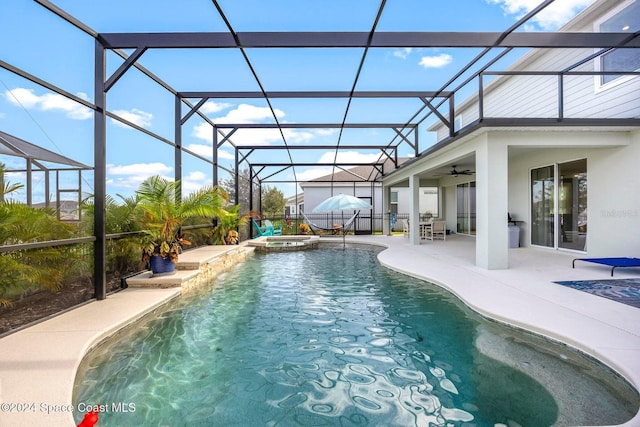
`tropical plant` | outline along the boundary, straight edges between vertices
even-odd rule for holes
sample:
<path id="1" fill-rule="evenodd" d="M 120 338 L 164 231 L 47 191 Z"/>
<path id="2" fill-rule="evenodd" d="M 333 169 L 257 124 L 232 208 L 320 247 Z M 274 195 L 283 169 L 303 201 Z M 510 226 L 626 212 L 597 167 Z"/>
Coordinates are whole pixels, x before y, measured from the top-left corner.
<path id="1" fill-rule="evenodd" d="M 197 217 L 210 219 L 214 217 L 222 217 L 224 213 L 224 207 L 228 199 L 226 192 L 220 186 L 206 186 L 179 200 L 181 185 L 180 181 L 171 181 L 159 176 L 153 176 L 142 182 L 136 193 L 138 207 L 142 212 L 143 235 L 141 243 L 143 254 L 143 262 L 148 261 L 152 255 L 159 255 L 163 258 L 168 258 L 175 263 L 183 246 L 191 243 L 186 240 L 181 227 L 187 219 Z"/>
<path id="2" fill-rule="evenodd" d="M 233 207 L 229 208 L 225 211 L 221 212 L 221 214 L 217 219 L 217 223 L 213 230 L 213 244 L 220 244 L 224 245 L 229 244 L 236 244 L 239 239 L 239 235 L 237 229 L 247 224 L 250 219 L 251 218 L 259 214 L 253 211 L 243 215 L 239 214 L 240 205 L 234 205 Z"/>
<path id="3" fill-rule="evenodd" d="M 5 200 L 5 196 L 20 189 L 25 186 L 21 184 L 13 184 L 9 182 L 5 182 L 6 166 L 2 163 L 0 163 L 0 202 L 3 202 Z"/>
<path id="4" fill-rule="evenodd" d="M 56 291 L 62 288 L 69 277 L 83 269 L 85 265 L 76 258 L 73 247 L 65 246 L 50 246 L 46 247 L 26 250 L 15 250 L 4 252 L 0 257 L 0 306 L 10 306 L 12 299 L 37 290 L 44 289 Z M 72 225 L 63 223 L 57 219 L 54 211 L 50 209 L 36 209 L 15 201 L 5 201 L 0 204 L 0 246 L 13 245 L 30 242 L 54 240 L 74 237 L 75 229 Z"/>
<path id="5" fill-rule="evenodd" d="M 105 229 L 107 234 L 135 233 L 142 230 L 141 216 L 138 207 L 138 201 L 135 195 L 127 197 L 117 194 L 120 201 L 109 195 L 105 195 Z M 117 276 L 131 271 L 138 267 L 140 256 L 139 238 L 133 235 L 129 236 L 107 239 L 107 272 L 112 272 Z M 95 208 L 93 198 L 89 197 L 82 202 L 81 207 L 83 211 L 81 228 L 84 232 L 93 235 L 94 216 Z"/>

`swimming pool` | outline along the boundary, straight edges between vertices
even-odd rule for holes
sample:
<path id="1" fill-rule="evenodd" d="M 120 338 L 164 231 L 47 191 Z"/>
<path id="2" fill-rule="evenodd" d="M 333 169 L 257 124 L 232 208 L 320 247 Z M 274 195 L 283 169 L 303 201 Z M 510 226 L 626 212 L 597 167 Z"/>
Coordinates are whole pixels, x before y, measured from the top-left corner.
<path id="1" fill-rule="evenodd" d="M 87 355 L 77 376 L 74 403 L 76 408 L 106 405 L 99 425 L 240 425 L 244 426 L 335 425 L 464 425 L 542 425 L 616 424 L 628 420 L 637 412 L 638 395 L 611 371 L 570 349 L 481 318 L 462 305 L 455 297 L 432 285 L 385 269 L 376 261 L 377 249 L 351 247 L 258 255 L 203 289 L 187 294 Z"/>

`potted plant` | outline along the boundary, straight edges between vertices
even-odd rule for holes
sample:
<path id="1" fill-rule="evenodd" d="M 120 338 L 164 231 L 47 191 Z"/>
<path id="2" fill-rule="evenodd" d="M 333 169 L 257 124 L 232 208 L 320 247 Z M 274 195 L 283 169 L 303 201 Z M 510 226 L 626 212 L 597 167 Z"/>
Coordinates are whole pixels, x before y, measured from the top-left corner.
<path id="1" fill-rule="evenodd" d="M 184 221 L 190 218 L 211 218 L 222 215 L 228 198 L 223 189 L 217 186 L 206 186 L 179 200 L 177 196 L 180 192 L 180 181 L 171 181 L 159 176 L 153 176 L 142 182 L 136 193 L 138 206 L 142 213 L 143 235 L 141 243 L 143 262 L 148 263 L 154 275 L 173 272 L 183 246 L 190 244 L 185 238 L 182 228 Z"/>

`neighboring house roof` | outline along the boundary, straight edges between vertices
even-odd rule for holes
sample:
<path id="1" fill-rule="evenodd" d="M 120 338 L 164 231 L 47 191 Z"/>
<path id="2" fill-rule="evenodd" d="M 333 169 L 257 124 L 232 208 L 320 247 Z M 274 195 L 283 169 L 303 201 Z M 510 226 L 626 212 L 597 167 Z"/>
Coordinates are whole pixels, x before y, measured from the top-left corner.
<path id="1" fill-rule="evenodd" d="M 322 176 L 299 184 L 303 188 L 310 183 L 333 182 L 349 182 L 347 183 L 359 182 L 368 183 L 376 180 L 382 176 L 379 169 L 372 165 L 362 165 L 342 170 L 338 168 L 335 173 Z M 392 160 L 388 159 L 384 162 L 383 171 L 388 172 L 396 168 L 395 167 Z M 410 159 L 408 158 L 398 158 L 398 164 L 401 164 Z"/>
<path id="2" fill-rule="evenodd" d="M 301 194 L 294 195 L 286 198 L 286 204 L 289 205 L 293 205 L 301 203 L 304 201 L 304 195 L 303 193 L 299 193 Z"/>

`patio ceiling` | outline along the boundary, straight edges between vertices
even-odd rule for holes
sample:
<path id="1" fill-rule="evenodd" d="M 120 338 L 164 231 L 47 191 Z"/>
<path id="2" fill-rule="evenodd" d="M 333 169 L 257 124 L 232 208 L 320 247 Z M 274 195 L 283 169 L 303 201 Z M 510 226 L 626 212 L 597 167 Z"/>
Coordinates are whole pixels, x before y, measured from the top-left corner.
<path id="1" fill-rule="evenodd" d="M 270 22 L 243 20 L 242 2 L 217 0 L 189 2 L 195 13 L 205 15 L 211 22 L 194 32 L 185 12 L 163 25 L 138 16 L 137 25 L 106 18 L 100 20 L 60 9 L 54 1 L 36 0 L 39 4 L 96 39 L 102 48 L 121 57 L 123 61 L 105 80 L 105 93 L 131 70 L 136 68 L 177 96 L 182 104 L 181 125 L 192 119 L 205 121 L 215 128 L 213 162 L 217 163 L 217 148 L 229 147 L 236 152 L 236 169 L 250 168 L 260 183 L 297 181 L 301 170 L 312 167 L 331 167 L 334 174 L 347 167 L 364 164 L 380 166 L 386 161 L 409 155 L 419 157 L 431 144 L 420 131 L 439 121 L 450 127 L 450 137 L 458 133 L 448 119 L 454 112 L 455 104 L 477 91 L 478 85 L 474 80 L 482 72 L 504 70 L 531 48 L 562 49 L 586 49 L 592 52 L 576 65 L 592 59 L 594 51 L 604 51 L 616 47 L 640 47 L 638 33 L 526 32 L 523 28 L 552 4 L 553 0 L 541 1 L 537 7 L 506 28 L 482 28 L 482 17 L 473 17 L 473 25 L 466 19 L 459 19 L 460 11 L 453 1 L 438 19 L 458 20 L 460 28 L 455 31 L 440 31 L 441 25 L 429 15 L 417 20 L 403 2 L 363 1 L 359 16 L 340 16 L 341 2 L 336 0 L 281 11 L 284 17 L 274 28 Z M 393 49 L 456 49 L 466 61 L 459 63 L 446 79 L 430 79 L 426 74 L 415 76 L 389 67 L 387 79 L 372 79 L 372 71 L 386 67 L 384 57 Z M 199 110 L 209 100 L 221 103 L 231 100 L 249 103 L 259 100 L 268 107 L 271 116 L 258 123 L 217 122 Z M 203 87 L 193 87 L 193 76 L 208 65 L 214 55 L 219 67 L 234 67 L 234 80 L 221 82 L 213 79 Z M 309 129 L 333 133 L 331 144 L 300 141 L 297 131 Z M 318 121 L 304 123 L 285 120 L 280 112 L 297 109 L 313 112 Z M 317 14 L 326 15 L 326 27 L 307 30 L 303 22 L 309 6 Z M 201 52 L 200 61 L 180 64 L 180 73 L 175 72 L 173 64 L 180 51 Z M 267 144 L 251 144 L 250 134 L 267 131 L 277 133 L 278 137 Z M 107 16 L 131 15 L 130 2 L 109 4 Z M 310 80 L 305 77 L 310 67 L 326 70 L 325 78 Z M 393 27 L 388 17 L 406 14 L 406 25 Z M 302 160 L 302 151 L 317 153 L 316 158 L 329 158 L 323 162 Z M 269 9 L 284 7 L 285 3 L 276 0 L 268 2 Z M 363 161 L 352 153 L 369 154 L 369 160 Z M 460 164 L 462 169 L 473 169 L 472 165 Z M 126 122 L 108 111 L 107 116 Z M 289 172 L 294 178 L 282 178 Z M 183 141 L 172 141 L 178 147 Z"/>

